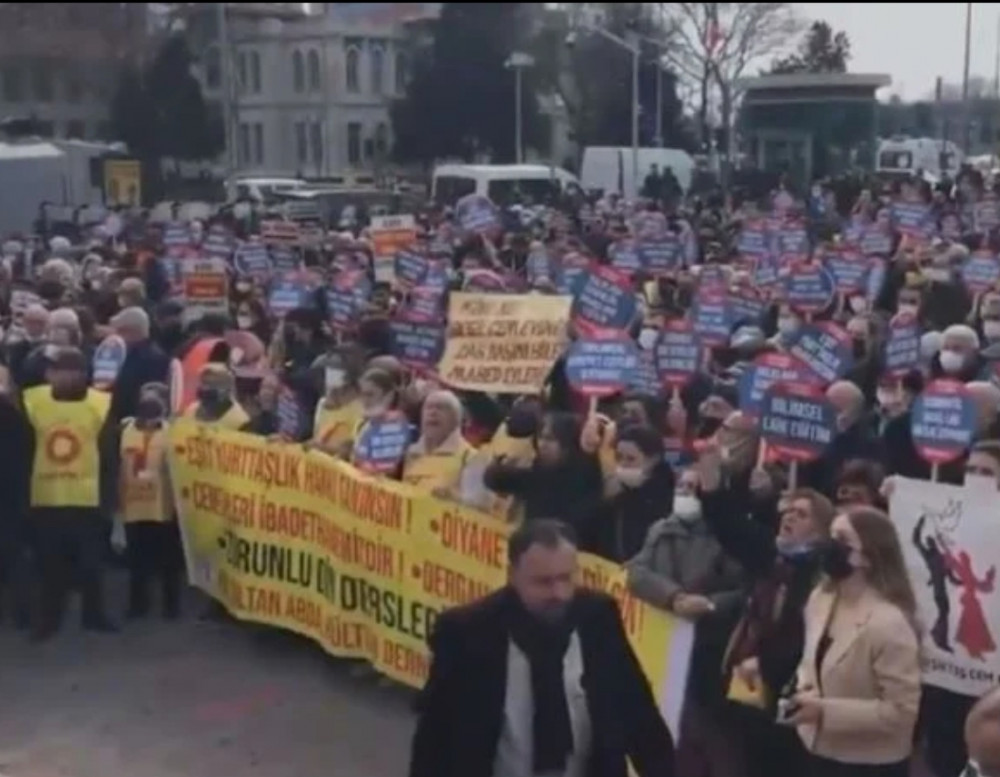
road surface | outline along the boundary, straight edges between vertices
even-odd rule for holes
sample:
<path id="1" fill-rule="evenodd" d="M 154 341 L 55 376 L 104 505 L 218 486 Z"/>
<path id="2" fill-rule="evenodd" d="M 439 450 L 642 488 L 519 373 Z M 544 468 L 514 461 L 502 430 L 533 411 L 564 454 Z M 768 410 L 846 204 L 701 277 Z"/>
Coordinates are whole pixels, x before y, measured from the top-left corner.
<path id="1" fill-rule="evenodd" d="M 91 635 L 79 631 L 78 606 L 71 607 L 61 633 L 51 642 L 35 647 L 6 622 L 0 626 L 0 774 L 4 777 L 318 777 L 398 777 L 405 774 L 412 721 L 410 692 L 356 674 L 348 664 L 332 660 L 306 641 L 285 633 L 231 622 L 200 622 L 197 617 L 205 602 L 192 593 L 182 621 L 168 624 L 157 617 L 125 626 L 119 635 Z M 121 612 L 121 573 L 115 573 L 112 612 Z"/>

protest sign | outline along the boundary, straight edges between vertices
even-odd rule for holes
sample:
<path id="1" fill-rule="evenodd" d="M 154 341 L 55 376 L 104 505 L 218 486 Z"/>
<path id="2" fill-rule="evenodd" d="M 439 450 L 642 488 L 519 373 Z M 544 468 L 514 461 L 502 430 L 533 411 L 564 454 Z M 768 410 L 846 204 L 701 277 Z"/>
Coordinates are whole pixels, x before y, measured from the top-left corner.
<path id="1" fill-rule="evenodd" d="M 410 290 L 405 296 L 401 311 L 409 319 L 420 321 L 437 322 L 443 320 L 446 300 L 444 293 L 437 289 L 424 286 L 419 286 Z"/>
<path id="2" fill-rule="evenodd" d="M 532 247 L 526 259 L 525 270 L 529 287 L 549 289 L 554 288 L 559 274 L 558 262 L 541 243 Z"/>
<path id="3" fill-rule="evenodd" d="M 269 253 L 275 274 L 284 274 L 301 271 L 302 262 L 294 249 L 286 246 L 275 246 L 270 249 Z"/>
<path id="4" fill-rule="evenodd" d="M 164 226 L 162 239 L 164 247 L 168 255 L 175 256 L 186 251 L 193 243 L 190 226 L 187 222 L 170 222 Z"/>
<path id="5" fill-rule="evenodd" d="M 897 314 L 890 322 L 883 352 L 884 370 L 888 376 L 899 379 L 903 378 L 912 370 L 920 366 L 920 352 L 921 328 L 919 322 L 915 316 L 911 315 Z"/>
<path id="6" fill-rule="evenodd" d="M 652 277 L 659 277 L 675 273 L 683 267 L 684 261 L 681 242 L 678 235 L 669 232 L 661 236 L 643 239 L 637 246 L 640 257 L 640 264 Z"/>
<path id="7" fill-rule="evenodd" d="M 500 393 L 533 394 L 539 391 L 563 349 L 569 317 L 570 301 L 568 297 L 531 294 L 523 295 L 497 295 L 457 292 L 450 295 L 446 347 L 439 366 L 440 377 L 445 384 L 459 389 Z"/>
<path id="8" fill-rule="evenodd" d="M 435 369 L 444 351 L 444 336 L 445 330 L 443 322 L 398 316 L 390 322 L 390 353 L 406 366 L 419 371 L 431 371 Z"/>
<path id="9" fill-rule="evenodd" d="M 296 274 L 277 278 L 272 281 L 268 295 L 268 308 L 273 315 L 279 318 L 283 317 L 293 309 L 306 306 L 309 300 L 310 294 L 309 288 L 304 277 Z"/>
<path id="10" fill-rule="evenodd" d="M 555 280 L 558 293 L 564 295 L 574 296 L 581 286 L 593 262 L 589 256 L 579 252 L 572 251 L 567 253 L 561 258 L 558 276 Z"/>
<path id="11" fill-rule="evenodd" d="M 183 320 L 187 323 L 198 320 L 208 313 L 228 313 L 228 295 L 229 283 L 228 266 L 224 260 L 217 258 L 202 258 L 194 260 L 186 260 L 181 263 L 181 291 L 184 301 Z"/>
<path id="12" fill-rule="evenodd" d="M 760 430 L 762 438 L 767 442 L 769 452 L 780 460 L 791 462 L 807 462 L 819 457 L 832 442 L 837 433 L 837 411 L 819 388 L 808 384 L 794 383 L 776 383 L 765 392 L 761 408 Z"/>
<path id="13" fill-rule="evenodd" d="M 737 248 L 740 253 L 758 256 L 769 253 L 769 242 L 766 221 L 760 220 L 745 221 L 738 237 Z"/>
<path id="14" fill-rule="evenodd" d="M 608 255 L 612 267 L 630 275 L 642 271 L 644 267 L 642 262 L 643 256 L 636 241 L 628 239 L 613 242 L 608 248 Z"/>
<path id="15" fill-rule="evenodd" d="M 262 282 L 268 278 L 271 272 L 271 259 L 266 246 L 260 243 L 247 243 L 238 247 L 233 258 L 233 264 L 237 275 L 252 278 L 256 281 Z"/>
<path id="16" fill-rule="evenodd" d="M 103 340 L 94 351 L 92 359 L 93 373 L 92 380 L 95 388 L 107 390 L 113 386 L 119 374 L 127 356 L 127 346 L 124 340 L 118 335 L 110 335 Z"/>
<path id="17" fill-rule="evenodd" d="M 829 384 L 842 377 L 848 372 L 853 364 L 853 348 L 851 338 L 848 332 L 834 322 L 824 322 L 800 327 L 789 344 L 788 352 L 796 358 L 822 382 Z"/>
<path id="18" fill-rule="evenodd" d="M 653 353 L 656 372 L 662 384 L 674 390 L 683 386 L 704 367 L 706 354 L 700 338 L 695 331 L 691 322 L 683 320 L 675 320 L 667 323 L 659 334 Z"/>
<path id="19" fill-rule="evenodd" d="M 396 253 L 394 260 L 394 279 L 404 287 L 412 287 L 422 285 L 429 271 L 429 260 L 423 255 L 412 249 L 403 249 Z"/>
<path id="20" fill-rule="evenodd" d="M 956 486 L 896 477 L 888 511 L 897 531 L 917 604 L 917 619 L 922 627 L 922 682 L 974 699 L 995 688 L 1000 680 L 1000 654 L 997 650 L 997 641 L 1000 637 L 1000 593 L 996 585 L 997 559 L 1000 554 L 1000 522 L 995 520 L 997 495 L 995 483 L 983 488 L 970 485 Z"/>
<path id="21" fill-rule="evenodd" d="M 637 367 L 626 376 L 625 393 L 659 399 L 662 392 L 662 384 L 656 370 L 653 353 L 640 350 Z"/>
<path id="22" fill-rule="evenodd" d="M 508 291 L 506 280 L 496 272 L 486 269 L 476 269 L 464 272 L 463 285 L 463 291 L 471 293 L 503 293 Z"/>
<path id="23" fill-rule="evenodd" d="M 794 220 L 788 219 L 781 225 L 776 234 L 776 253 L 781 256 L 793 256 L 797 259 L 805 259 L 809 253 L 809 241 L 808 234 L 805 224 L 800 220 Z"/>
<path id="24" fill-rule="evenodd" d="M 870 263 L 864 255 L 849 249 L 829 252 L 825 258 L 825 263 L 834 281 L 836 292 L 846 295 L 864 290 Z"/>
<path id="25" fill-rule="evenodd" d="M 763 255 L 755 258 L 753 265 L 753 281 L 755 286 L 760 289 L 765 289 L 770 287 L 778 282 L 780 266 L 777 257 L 769 255 Z"/>
<path id="26" fill-rule="evenodd" d="M 600 339 L 594 338 L 576 339 L 566 353 L 565 368 L 567 382 L 581 394 L 588 397 L 604 397 L 620 392 L 627 386 L 630 376 L 640 368 L 640 353 L 635 341 L 627 337 Z"/>
<path id="27" fill-rule="evenodd" d="M 327 318 L 332 328 L 337 331 L 350 331 L 356 327 L 361 312 L 368 299 L 370 289 L 367 277 L 358 271 L 346 271 L 338 274 L 325 290 Z"/>
<path id="28" fill-rule="evenodd" d="M 891 214 L 897 230 L 901 235 L 913 237 L 925 237 L 932 222 L 932 216 L 928 205 L 922 202 L 897 202 L 892 205 Z"/>
<path id="29" fill-rule="evenodd" d="M 961 275 L 963 282 L 968 290 L 973 294 L 980 294 L 995 287 L 1000 279 L 1000 264 L 995 253 L 989 250 L 979 250 L 970 254 L 962 266 Z"/>
<path id="30" fill-rule="evenodd" d="M 708 291 L 702 290 L 693 302 L 691 312 L 693 328 L 703 344 L 710 346 L 728 345 L 732 327 L 731 309 L 726 295 L 722 290 Z"/>
<path id="31" fill-rule="evenodd" d="M 476 234 L 483 234 L 491 232 L 500 227 L 500 219 L 498 210 L 490 199 L 481 195 L 471 194 L 462 198 L 456 203 L 455 210 L 456 219 L 464 231 Z"/>
<path id="32" fill-rule="evenodd" d="M 318 451 L 311 451 L 181 419 L 170 426 L 170 464 L 190 582 L 211 595 L 239 619 L 289 629 L 312 639 L 333 656 L 367 660 L 380 672 L 415 689 L 425 683 L 430 660 L 427 638 L 441 610 L 468 603 L 504 585 L 506 577 L 506 539 L 511 528 L 486 514 L 477 513 L 389 479 L 367 477 L 350 466 Z M 677 731 L 693 637 L 693 624 L 637 600 L 629 591 L 621 566 L 581 553 L 580 584 L 608 592 L 618 600 L 625 630 L 668 724 Z"/>
<path id="33" fill-rule="evenodd" d="M 887 278 L 888 270 L 886 260 L 879 257 L 872 259 L 865 281 L 865 297 L 870 305 L 875 305 L 882 293 Z"/>
<path id="34" fill-rule="evenodd" d="M 613 268 L 594 265 L 588 273 L 579 279 L 579 287 L 572 304 L 572 318 L 580 333 L 595 334 L 608 331 L 624 331 L 632 324 L 638 308 L 630 277 L 622 272 Z"/>
<path id="35" fill-rule="evenodd" d="M 416 223 L 412 215 L 396 215 L 392 216 L 375 216 L 371 218 L 369 233 L 374 261 L 374 271 L 375 281 L 379 283 L 391 283 L 394 279 L 394 271 L 398 266 L 397 256 L 411 247 L 417 241 L 417 232 Z"/>
<path id="36" fill-rule="evenodd" d="M 261 239 L 266 245 L 297 246 L 300 238 L 300 225 L 294 221 L 274 220 L 261 221 L 260 234 Z"/>
<path id="37" fill-rule="evenodd" d="M 386 474 L 394 472 L 400 464 L 410 444 L 411 426 L 407 417 L 402 413 L 393 411 L 380 416 L 368 419 L 363 423 L 355 441 L 352 459 L 361 471 L 372 474 Z"/>
<path id="38" fill-rule="evenodd" d="M 985 234 L 994 229 L 1000 226 L 1000 204 L 995 197 L 987 197 L 972 204 L 972 219 L 974 232 L 981 234 Z"/>
<path id="39" fill-rule="evenodd" d="M 794 309 L 801 313 L 810 314 L 820 313 L 828 307 L 832 300 L 836 291 L 833 277 L 827 269 L 818 262 L 793 264 L 785 281 L 786 302 Z"/>
<path id="40" fill-rule="evenodd" d="M 224 226 L 217 224 L 210 227 L 201 247 L 204 254 L 211 257 L 227 260 L 232 254 L 235 243 L 232 233 Z"/>
<path id="41" fill-rule="evenodd" d="M 764 396 L 770 387 L 778 383 L 808 383 L 816 380 L 815 376 L 798 360 L 788 354 L 776 352 L 765 352 L 756 357 L 753 363 L 741 374 L 738 385 L 739 399 L 739 410 L 752 417 L 759 417 Z"/>
<path id="42" fill-rule="evenodd" d="M 759 325 L 769 306 L 755 288 L 741 286 L 728 292 L 727 299 L 730 319 L 733 325 L 740 323 Z"/>
<path id="43" fill-rule="evenodd" d="M 914 445 L 919 455 L 926 461 L 935 465 L 949 462 L 962 456 L 971 444 L 976 426 L 977 413 L 974 399 L 964 384 L 956 380 L 941 379 L 930 382 L 913 403 L 911 410 L 911 429 Z"/>
<path id="44" fill-rule="evenodd" d="M 866 228 L 860 242 L 860 249 L 865 256 L 888 255 L 892 250 L 893 239 L 891 234 L 885 230 L 883 226 L 878 224 L 873 224 Z"/>

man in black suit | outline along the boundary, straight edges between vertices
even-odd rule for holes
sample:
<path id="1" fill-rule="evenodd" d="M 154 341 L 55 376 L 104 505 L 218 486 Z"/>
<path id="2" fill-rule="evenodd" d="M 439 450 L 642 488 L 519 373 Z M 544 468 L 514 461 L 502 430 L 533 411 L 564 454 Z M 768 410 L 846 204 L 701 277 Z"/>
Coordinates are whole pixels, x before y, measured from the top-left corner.
<path id="1" fill-rule="evenodd" d="M 614 599 L 602 593 L 576 589 L 577 547 L 570 528 L 554 520 L 535 520 L 515 530 L 508 543 L 509 585 L 477 602 L 448 611 L 439 617 L 430 641 L 433 658 L 427 683 L 418 702 L 419 717 L 412 747 L 409 777 L 627 777 L 627 757 L 641 777 L 673 777 L 673 738 L 659 712 L 647 680 L 629 644 Z"/>

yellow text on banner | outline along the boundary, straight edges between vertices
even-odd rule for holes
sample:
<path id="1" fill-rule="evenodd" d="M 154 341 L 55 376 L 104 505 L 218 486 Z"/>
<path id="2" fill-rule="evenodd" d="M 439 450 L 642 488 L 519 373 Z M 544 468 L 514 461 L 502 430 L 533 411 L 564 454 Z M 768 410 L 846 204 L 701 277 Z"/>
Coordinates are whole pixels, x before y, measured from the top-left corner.
<path id="1" fill-rule="evenodd" d="M 411 687 L 422 687 L 430 665 L 426 640 L 440 611 L 470 602 L 502 586 L 505 581 L 507 526 L 493 518 L 444 502 L 398 482 L 372 478 L 322 453 L 179 419 L 170 427 L 170 464 L 191 583 L 211 594 L 239 618 L 293 630 L 311 638 L 335 656 L 367 659 L 379 671 Z M 690 624 L 680 622 L 630 596 L 622 569 L 592 556 L 582 557 L 581 583 L 611 593 L 620 605 L 626 630 L 669 723 L 676 726 L 692 642 Z"/>
<path id="2" fill-rule="evenodd" d="M 566 340 L 571 300 L 566 296 L 485 294 L 453 292 L 450 296 L 445 350 L 438 367 L 439 377 L 447 385 L 462 389 L 495 393 L 537 393 L 543 385 L 553 365 L 562 352 Z"/>

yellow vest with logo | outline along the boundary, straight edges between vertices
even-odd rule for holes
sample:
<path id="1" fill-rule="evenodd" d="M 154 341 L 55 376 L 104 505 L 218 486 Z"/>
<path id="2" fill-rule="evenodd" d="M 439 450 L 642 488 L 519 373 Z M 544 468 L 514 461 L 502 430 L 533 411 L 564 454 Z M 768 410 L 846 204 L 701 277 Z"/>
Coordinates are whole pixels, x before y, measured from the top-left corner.
<path id="1" fill-rule="evenodd" d="M 121 463 L 119 486 L 120 491 L 119 510 L 125 523 L 144 522 L 165 522 L 172 519 L 173 508 L 166 468 L 167 434 L 166 427 L 147 430 L 139 429 L 131 418 L 123 426 L 120 445 Z"/>
<path id="2" fill-rule="evenodd" d="M 404 459 L 401 480 L 416 487 L 429 492 L 437 488 L 454 489 L 458 486 L 462 470 L 476 450 L 463 439 L 455 449 L 444 452 L 427 453 L 413 450 L 408 451 Z"/>
<path id="3" fill-rule="evenodd" d="M 221 418 L 211 422 L 205 422 L 216 424 L 226 429 L 234 431 L 240 431 L 250 420 L 249 416 L 239 403 L 233 402 L 229 409 Z M 185 411 L 183 416 L 197 420 L 197 415 L 200 405 L 196 400 Z"/>
<path id="4" fill-rule="evenodd" d="M 363 418 L 363 410 L 360 400 L 356 399 L 336 408 L 328 408 L 324 406 L 326 400 L 321 400 L 317 408 L 313 439 L 315 443 L 327 448 L 335 448 L 353 440 L 356 432 Z"/>
<path id="5" fill-rule="evenodd" d="M 100 463 L 99 440 L 110 406 L 110 395 L 91 388 L 82 400 L 62 401 L 53 399 L 50 386 L 45 385 L 32 388 L 24 392 L 24 406 L 35 435 L 35 450 L 31 484 L 31 507 L 97 507 L 100 503 Z"/>

